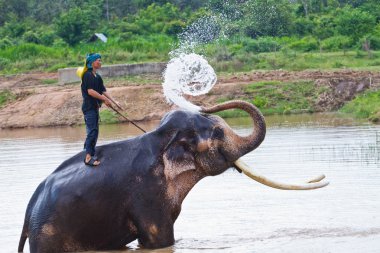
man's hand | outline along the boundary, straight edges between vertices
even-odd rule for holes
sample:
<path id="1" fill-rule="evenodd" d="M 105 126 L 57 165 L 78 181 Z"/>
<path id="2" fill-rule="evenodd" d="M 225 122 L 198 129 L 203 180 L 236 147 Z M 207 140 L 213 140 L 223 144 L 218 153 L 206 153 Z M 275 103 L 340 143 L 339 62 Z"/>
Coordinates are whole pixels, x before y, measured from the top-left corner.
<path id="1" fill-rule="evenodd" d="M 112 103 L 108 98 L 104 96 L 105 99 L 103 100 L 106 105 L 106 106 L 111 107 L 112 107 Z"/>
<path id="2" fill-rule="evenodd" d="M 120 103 L 115 100 L 115 98 L 114 100 L 110 94 L 107 93 L 109 92 L 103 92 L 103 96 L 104 96 L 108 99 L 115 104 L 116 107 L 122 110 L 123 110 L 123 109 L 120 104 Z"/>

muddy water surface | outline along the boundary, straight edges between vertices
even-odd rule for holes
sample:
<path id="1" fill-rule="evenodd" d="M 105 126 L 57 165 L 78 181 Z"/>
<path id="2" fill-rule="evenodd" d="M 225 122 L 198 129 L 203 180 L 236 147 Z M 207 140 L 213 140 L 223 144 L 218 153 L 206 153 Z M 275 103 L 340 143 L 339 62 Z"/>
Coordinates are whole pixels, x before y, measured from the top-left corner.
<path id="1" fill-rule="evenodd" d="M 151 252 L 332 252 L 380 252 L 380 127 L 324 114 L 325 115 L 304 115 L 281 117 L 267 117 L 268 126 L 267 137 L 259 149 L 241 158 L 259 172 L 278 181 L 291 182 L 302 182 L 324 172 L 331 184 L 325 188 L 312 191 L 281 191 L 261 185 L 234 170 L 229 170 L 220 176 L 205 178 L 197 184 L 184 201 L 182 211 L 175 225 L 176 244 L 172 247 Z M 84 127 L 68 128 L 9 130 L 0 130 L 0 252 L 16 252 L 26 206 L 37 185 L 45 178 L 63 161 L 82 150 L 85 133 Z M 140 135 L 139 130 L 129 125 L 101 126 L 99 145 Z M 247 118 L 228 121 L 240 134 L 248 134 L 250 122 Z M 135 251 L 146 252 L 137 248 L 137 243 L 133 241 L 124 252 Z M 156 126 L 157 122 L 141 125 L 148 130 Z M 29 252 L 28 241 L 24 252 Z"/>

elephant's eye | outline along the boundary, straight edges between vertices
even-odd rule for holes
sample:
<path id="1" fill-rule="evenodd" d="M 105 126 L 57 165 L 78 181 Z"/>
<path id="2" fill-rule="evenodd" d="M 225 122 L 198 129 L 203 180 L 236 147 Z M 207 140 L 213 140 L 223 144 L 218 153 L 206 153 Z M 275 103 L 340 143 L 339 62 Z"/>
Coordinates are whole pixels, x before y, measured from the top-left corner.
<path id="1" fill-rule="evenodd" d="M 214 139 L 222 140 L 224 137 L 224 133 L 222 129 L 218 127 L 216 127 L 213 132 L 211 138 Z"/>

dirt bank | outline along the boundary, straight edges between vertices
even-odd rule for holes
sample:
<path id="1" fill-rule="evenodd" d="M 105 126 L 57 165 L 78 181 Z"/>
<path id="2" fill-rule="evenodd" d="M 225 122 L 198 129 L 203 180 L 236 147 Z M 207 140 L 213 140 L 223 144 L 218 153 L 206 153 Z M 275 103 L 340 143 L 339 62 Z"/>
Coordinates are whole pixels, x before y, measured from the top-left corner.
<path id="1" fill-rule="evenodd" d="M 57 73 L 32 73 L 6 77 L 0 77 L 0 91 L 6 89 L 15 94 L 16 99 L 0 109 L 0 128 L 38 127 L 83 124 L 83 117 L 80 109 L 82 101 L 79 84 L 74 84 L 61 86 L 53 82 L 57 79 Z M 241 74 L 222 76 L 209 94 L 189 99 L 193 102 L 200 105 L 213 105 L 221 98 L 236 99 L 244 99 L 248 96 L 243 89 L 250 83 L 261 81 L 282 81 L 297 82 L 303 80 L 313 81 L 316 86 L 326 86 L 326 92 L 320 95 L 315 107 L 317 111 L 330 111 L 338 109 L 347 101 L 351 100 L 359 93 L 367 89 L 377 89 L 380 85 L 380 72 L 342 70 L 338 71 L 302 71 L 298 72 L 280 71 L 260 71 Z M 127 115 L 131 120 L 140 121 L 159 119 L 167 112 L 175 107 L 167 105 L 162 93 L 161 83 L 158 77 L 149 77 L 152 81 L 148 84 L 135 84 L 125 80 L 105 80 L 109 92 L 125 106 Z"/>

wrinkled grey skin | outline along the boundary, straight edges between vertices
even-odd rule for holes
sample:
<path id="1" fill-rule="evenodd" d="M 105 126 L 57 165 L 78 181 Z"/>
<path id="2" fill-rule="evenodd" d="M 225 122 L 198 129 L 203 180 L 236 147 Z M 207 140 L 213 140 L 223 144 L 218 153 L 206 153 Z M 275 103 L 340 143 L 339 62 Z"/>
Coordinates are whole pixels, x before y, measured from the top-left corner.
<path id="1" fill-rule="evenodd" d="M 218 175 L 233 166 L 235 160 L 259 146 L 265 135 L 265 121 L 260 112 L 252 105 L 242 101 L 235 101 L 203 109 L 203 113 L 193 113 L 179 110 L 168 113 L 162 120 L 157 129 L 135 138 L 98 147 L 97 154 L 102 163 L 96 167 L 89 167 L 83 164 L 84 152 L 79 153 L 64 162 L 38 186 L 28 205 L 18 250 L 22 251 L 28 237 L 31 253 L 99 250 L 114 250 L 121 249 L 137 238 L 141 246 L 147 248 L 157 248 L 169 246 L 174 243 L 174 223 L 180 213 L 183 200 L 195 184 L 204 177 Z M 219 116 L 207 114 L 232 108 L 239 108 L 248 112 L 253 119 L 254 127 L 252 134 L 245 137 L 238 136 Z"/>

